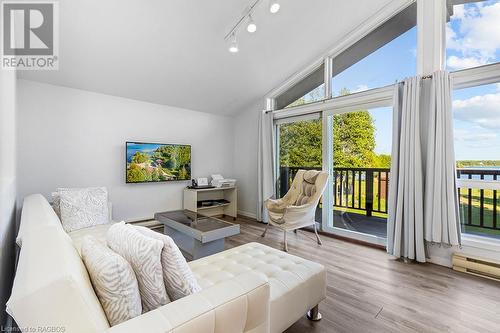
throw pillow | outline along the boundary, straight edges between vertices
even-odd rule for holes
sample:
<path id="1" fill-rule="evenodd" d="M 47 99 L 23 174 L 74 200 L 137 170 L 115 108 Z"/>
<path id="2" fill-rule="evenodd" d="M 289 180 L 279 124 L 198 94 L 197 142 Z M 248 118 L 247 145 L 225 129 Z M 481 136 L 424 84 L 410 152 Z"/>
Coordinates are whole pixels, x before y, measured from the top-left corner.
<path id="1" fill-rule="evenodd" d="M 92 284 L 105 313 L 110 325 L 113 326 L 140 315 L 142 312 L 141 300 L 137 280 L 131 266 L 126 260 L 93 237 L 88 236 L 83 239 L 81 255 L 90 277 Z"/>
<path id="2" fill-rule="evenodd" d="M 59 219 L 61 219 L 60 206 L 60 201 L 59 188 L 56 192 L 52 192 L 51 195 L 52 199 L 52 203 L 51 205 Z"/>
<path id="3" fill-rule="evenodd" d="M 163 278 L 167 292 L 171 300 L 173 301 L 197 292 L 201 290 L 201 289 L 183 255 L 171 237 L 151 230 L 145 227 L 136 226 L 134 227 L 144 235 L 158 240 L 163 243 L 163 249 L 161 255 L 161 260 L 163 271 Z"/>
<path id="4" fill-rule="evenodd" d="M 61 220 L 60 203 L 60 191 L 65 189 L 63 188 L 58 188 L 56 191 L 51 193 L 52 201 L 51 205 L 57 216 L 58 216 L 59 220 Z M 107 201 L 109 202 L 107 203 L 108 207 L 109 221 L 112 221 L 112 206 L 111 202 Z"/>
<path id="5" fill-rule="evenodd" d="M 108 246 L 127 260 L 131 265 L 135 273 L 137 278 L 142 302 L 143 312 L 147 312 L 170 302 L 164 285 L 161 261 L 161 253 L 164 245 L 161 241 L 145 236 L 131 225 L 121 222 L 112 225 L 107 232 L 106 238 Z"/>
<path id="6" fill-rule="evenodd" d="M 109 223 L 108 204 L 108 194 L 106 188 L 102 187 L 97 188 L 67 189 L 59 189 L 61 222 L 65 231 L 69 232 L 80 229 L 94 226 Z"/>

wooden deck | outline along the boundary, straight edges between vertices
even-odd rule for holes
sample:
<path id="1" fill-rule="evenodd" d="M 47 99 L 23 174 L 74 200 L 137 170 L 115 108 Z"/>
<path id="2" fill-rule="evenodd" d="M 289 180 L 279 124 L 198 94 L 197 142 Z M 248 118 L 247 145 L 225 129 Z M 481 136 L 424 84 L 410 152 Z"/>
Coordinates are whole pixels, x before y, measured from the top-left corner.
<path id="1" fill-rule="evenodd" d="M 333 218 L 335 227 L 358 232 L 372 235 L 386 239 L 387 229 L 386 219 L 378 217 L 372 216 L 367 216 L 362 214 L 358 214 L 349 212 L 345 212 L 338 210 L 334 210 L 334 214 Z M 316 221 L 319 222 L 322 220 L 322 214 L 321 209 L 316 209 Z"/>
<path id="2" fill-rule="evenodd" d="M 404 263 L 389 256 L 384 251 L 328 237 L 322 236 L 323 246 L 316 245 L 314 234 L 306 231 L 300 231 L 296 234 L 288 233 L 289 253 L 321 263 L 327 268 L 327 298 L 319 305 L 324 320 L 315 323 L 303 318 L 288 329 L 285 333 L 378 332 L 487 332 L 496 333 L 500 332 L 500 283 L 456 272 L 451 269 L 431 264 L 422 264 Z M 236 221 L 241 225 L 241 234 L 226 239 L 226 247 L 230 248 L 250 242 L 259 242 L 281 250 L 283 234 L 275 228 L 270 228 L 265 239 L 261 237 L 264 225 L 245 218 L 240 218 Z"/>

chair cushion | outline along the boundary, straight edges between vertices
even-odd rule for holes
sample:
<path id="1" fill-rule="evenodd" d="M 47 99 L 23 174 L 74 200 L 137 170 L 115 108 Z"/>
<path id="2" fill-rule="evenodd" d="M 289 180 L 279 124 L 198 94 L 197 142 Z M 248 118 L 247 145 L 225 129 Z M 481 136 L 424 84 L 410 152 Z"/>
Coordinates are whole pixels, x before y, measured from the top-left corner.
<path id="1" fill-rule="evenodd" d="M 310 184 L 315 184 L 317 178 L 320 173 L 320 171 L 316 170 L 309 170 L 305 172 L 303 177 L 305 182 L 309 183 Z"/>
<path id="2" fill-rule="evenodd" d="M 105 313 L 110 325 L 113 326 L 142 314 L 141 300 L 137 280 L 133 270 L 129 263 L 119 255 L 110 249 L 103 243 L 90 236 L 86 236 L 83 241 L 82 246 L 82 258 L 90 276 L 92 284 Z"/>
<path id="3" fill-rule="evenodd" d="M 69 232 L 83 228 L 109 223 L 108 198 L 108 194 L 106 188 L 102 187 L 97 188 L 67 189 L 59 189 L 60 203 L 60 214 L 63 227 L 66 232 Z"/>
<path id="4" fill-rule="evenodd" d="M 112 225 L 107 232 L 106 238 L 108 246 L 127 260 L 131 265 L 137 277 L 142 302 L 143 312 L 148 312 L 170 302 L 164 285 L 161 261 L 161 252 L 163 248 L 163 244 L 161 241 L 145 236 L 132 226 L 121 222 Z"/>
<path id="5" fill-rule="evenodd" d="M 161 260 L 163 272 L 163 278 L 166 289 L 170 299 L 173 301 L 197 292 L 201 290 L 201 288 L 198 283 L 184 257 L 179 249 L 172 239 L 168 236 L 151 230 L 145 227 L 139 226 L 134 227 L 144 235 L 159 240 L 163 243 L 163 247 L 161 256 Z"/>
<path id="6" fill-rule="evenodd" d="M 300 206 L 309 203 L 309 202 L 312 198 L 316 192 L 316 186 L 307 182 L 304 181 L 302 184 L 301 191 L 298 196 L 295 204 L 296 206 Z"/>
<path id="7" fill-rule="evenodd" d="M 235 276 L 249 272 L 253 272 L 266 276 L 270 283 L 271 313 L 271 332 L 282 332 L 300 318 L 310 309 L 323 300 L 326 295 L 326 271 L 322 265 L 269 247 L 258 243 L 250 243 L 210 256 L 189 263 L 194 274 L 203 289 L 230 279 Z"/>

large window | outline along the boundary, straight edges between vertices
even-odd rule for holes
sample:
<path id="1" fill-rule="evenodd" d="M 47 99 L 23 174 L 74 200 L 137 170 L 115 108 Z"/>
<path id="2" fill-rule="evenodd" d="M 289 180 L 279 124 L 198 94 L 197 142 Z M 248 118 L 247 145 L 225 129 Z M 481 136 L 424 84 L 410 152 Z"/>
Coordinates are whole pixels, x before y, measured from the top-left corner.
<path id="1" fill-rule="evenodd" d="M 324 84 L 321 84 L 321 85 L 315 88 L 290 104 L 285 107 L 290 107 L 307 104 L 310 103 L 322 100 L 324 99 Z"/>
<path id="2" fill-rule="evenodd" d="M 500 201 L 499 193 L 496 188 L 500 189 L 500 84 L 491 84 L 454 91 L 453 103 L 456 159 L 460 190 L 460 205 L 461 219 L 464 233 L 473 234 L 490 237 L 500 238 L 500 213 L 499 209 Z"/>
<path id="3" fill-rule="evenodd" d="M 388 209 L 392 132 L 392 89 L 382 88 L 407 77 L 416 75 L 418 62 L 420 74 L 424 71 L 430 72 L 443 65 L 443 50 L 437 49 L 436 45 L 445 45 L 441 35 L 419 35 L 422 54 L 417 54 L 417 4 L 413 3 L 350 46 L 338 52 L 333 49 L 334 56 L 308 71 L 306 76 L 300 74 L 301 79 L 274 98 L 277 109 L 323 100 L 325 96 L 325 85 L 330 88 L 333 99 L 303 108 L 290 109 L 288 114 L 296 116 L 302 112 L 317 112 L 322 114 L 321 119 L 297 118 L 293 120 L 278 120 L 279 179 L 278 196 L 284 196 L 297 168 L 328 169 L 331 175 L 330 182 L 315 219 L 322 222 L 323 230 L 365 241 L 384 244 Z M 456 160 L 462 230 L 464 234 L 477 235 L 500 240 L 500 113 L 500 83 L 489 84 L 500 80 L 500 0 L 477 1 L 473 0 L 448 0 L 448 20 L 446 24 L 446 69 L 452 72 L 455 87 L 468 87 L 454 91 L 453 105 Z M 421 32 L 436 28 L 434 24 L 444 18 L 437 7 L 423 6 L 421 15 L 428 15 L 430 21 L 424 21 Z M 371 89 L 369 93 L 353 95 L 353 93 Z M 287 115 L 286 111 L 278 114 L 280 119 Z"/>
<path id="4" fill-rule="evenodd" d="M 493 63 L 500 62 L 500 0 L 491 0 L 489 1 L 468 1 L 464 4 L 458 4 L 450 7 L 453 11 L 449 22 L 446 27 L 447 67 L 450 70 L 457 70 L 475 67 Z M 449 0 L 450 4 L 463 1 L 459 1 Z"/>
<path id="5" fill-rule="evenodd" d="M 334 76 L 332 83 L 332 96 L 338 96 L 393 84 L 396 80 L 400 80 L 416 74 L 416 26 L 386 44 L 377 50 L 345 70 Z M 335 61 L 334 62 L 334 73 L 336 72 Z"/>
<path id="6" fill-rule="evenodd" d="M 332 96 L 339 96 L 393 84 L 394 82 L 416 74 L 417 35 L 416 22 L 416 4 L 413 4 L 386 22 L 349 48 L 344 51 L 333 59 L 333 65 Z"/>

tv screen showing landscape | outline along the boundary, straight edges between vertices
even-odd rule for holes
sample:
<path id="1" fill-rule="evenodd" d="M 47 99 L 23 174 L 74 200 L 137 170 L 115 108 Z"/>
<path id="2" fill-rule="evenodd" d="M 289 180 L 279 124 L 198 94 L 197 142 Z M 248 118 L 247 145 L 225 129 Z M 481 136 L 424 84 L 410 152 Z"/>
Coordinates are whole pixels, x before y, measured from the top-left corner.
<path id="1" fill-rule="evenodd" d="M 126 142 L 126 183 L 133 183 L 157 182 L 191 180 L 191 146 L 187 145 Z"/>

